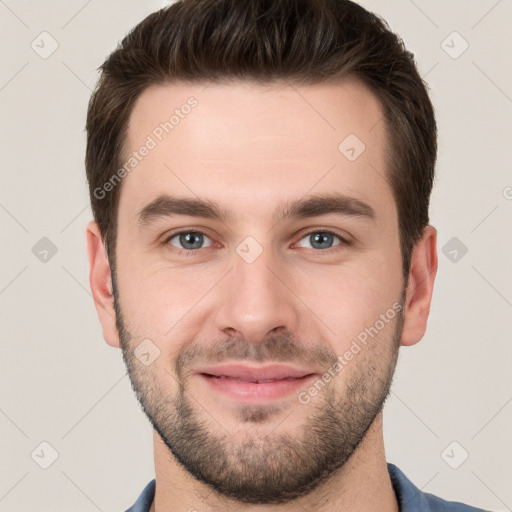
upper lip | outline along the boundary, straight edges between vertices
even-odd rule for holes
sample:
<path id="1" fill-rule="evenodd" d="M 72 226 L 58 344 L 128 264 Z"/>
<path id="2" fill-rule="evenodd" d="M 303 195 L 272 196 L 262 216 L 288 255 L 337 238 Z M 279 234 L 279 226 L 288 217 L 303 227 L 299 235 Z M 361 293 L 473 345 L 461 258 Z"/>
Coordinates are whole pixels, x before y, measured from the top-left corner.
<path id="1" fill-rule="evenodd" d="M 250 381 L 271 380 L 279 380 L 287 378 L 300 378 L 315 372 L 281 364 L 275 364 L 264 366 L 253 366 L 237 364 L 223 364 L 209 367 L 203 367 L 198 369 L 193 373 L 204 374 L 220 377 L 222 376 Z"/>

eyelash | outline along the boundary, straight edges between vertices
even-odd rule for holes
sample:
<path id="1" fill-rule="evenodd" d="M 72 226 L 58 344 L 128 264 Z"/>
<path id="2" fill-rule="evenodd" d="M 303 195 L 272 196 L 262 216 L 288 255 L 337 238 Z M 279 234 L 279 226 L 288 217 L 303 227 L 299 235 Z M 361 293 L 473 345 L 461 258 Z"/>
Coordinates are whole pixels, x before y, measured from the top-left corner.
<path id="1" fill-rule="evenodd" d="M 188 256 L 197 255 L 201 249 L 209 249 L 213 246 L 192 250 L 179 249 L 169 244 L 170 240 L 179 235 L 189 233 L 200 234 L 211 239 L 207 233 L 198 229 L 189 229 L 187 230 L 183 230 L 173 233 L 164 239 L 162 245 L 175 254 Z M 317 253 L 330 253 L 333 251 L 339 250 L 346 246 L 350 246 L 351 242 L 334 231 L 327 229 L 315 229 L 304 234 L 300 239 L 301 240 L 308 236 L 317 233 L 328 234 L 338 238 L 340 240 L 340 244 L 326 249 L 311 249 Z"/>

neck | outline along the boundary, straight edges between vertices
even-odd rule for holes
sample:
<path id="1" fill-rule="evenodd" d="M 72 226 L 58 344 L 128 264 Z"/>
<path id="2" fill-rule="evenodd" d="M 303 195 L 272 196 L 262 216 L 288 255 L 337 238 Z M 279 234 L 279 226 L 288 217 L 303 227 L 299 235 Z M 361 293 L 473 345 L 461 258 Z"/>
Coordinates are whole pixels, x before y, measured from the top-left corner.
<path id="1" fill-rule="evenodd" d="M 307 495 L 296 500 L 295 510 L 313 510 L 320 512 L 400 512 L 386 465 L 383 436 L 382 419 L 382 411 L 375 419 L 363 440 L 347 463 L 328 479 Z M 249 505 L 240 503 L 220 495 L 188 473 L 174 458 L 155 430 L 154 433 L 154 452 L 156 485 L 155 497 L 149 512 L 166 512 L 172 504 L 172 510 L 178 512 L 200 510 L 206 512 L 283 512 L 290 509 L 290 503 L 274 505 Z"/>

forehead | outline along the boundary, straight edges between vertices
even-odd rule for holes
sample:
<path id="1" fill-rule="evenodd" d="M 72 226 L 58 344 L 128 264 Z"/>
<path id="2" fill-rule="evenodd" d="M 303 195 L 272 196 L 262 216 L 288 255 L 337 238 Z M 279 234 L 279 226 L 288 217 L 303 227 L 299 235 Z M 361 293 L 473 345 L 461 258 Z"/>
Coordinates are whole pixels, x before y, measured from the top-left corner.
<path id="1" fill-rule="evenodd" d="M 137 100 L 131 113 L 125 144 L 126 159 L 131 158 L 133 166 L 128 166 L 120 202 L 120 216 L 134 217 L 135 211 L 163 193 L 181 196 L 198 196 L 220 202 L 241 214 L 265 216 L 261 205 L 293 200 L 312 192 L 319 193 L 340 192 L 362 200 L 373 201 L 377 209 L 394 207 L 390 187 L 385 176 L 386 142 L 382 108 L 376 96 L 354 78 L 334 83 L 302 86 L 285 83 L 261 85 L 247 83 L 217 84 L 176 83 L 152 86 L 145 90 Z"/>

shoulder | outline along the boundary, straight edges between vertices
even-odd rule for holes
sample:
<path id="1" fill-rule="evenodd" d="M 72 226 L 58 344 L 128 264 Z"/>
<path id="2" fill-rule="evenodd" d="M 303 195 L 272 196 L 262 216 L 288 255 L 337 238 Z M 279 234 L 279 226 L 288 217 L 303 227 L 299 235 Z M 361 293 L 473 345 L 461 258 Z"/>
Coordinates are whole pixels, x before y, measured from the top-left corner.
<path id="1" fill-rule="evenodd" d="M 473 507 L 460 502 L 448 501 L 429 493 L 424 493 L 411 482 L 398 467 L 392 464 L 388 463 L 388 470 L 400 507 L 400 512 L 489 512 L 482 509 Z"/>
<path id="2" fill-rule="evenodd" d="M 139 496 L 135 504 L 124 512 L 149 512 L 154 496 L 155 492 L 156 480 L 154 479 L 148 483 Z"/>

